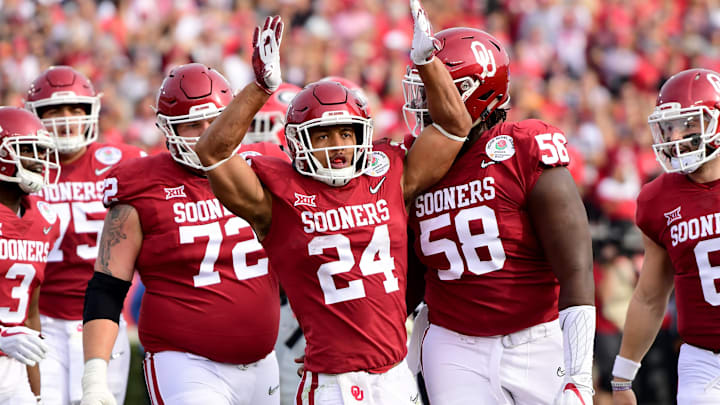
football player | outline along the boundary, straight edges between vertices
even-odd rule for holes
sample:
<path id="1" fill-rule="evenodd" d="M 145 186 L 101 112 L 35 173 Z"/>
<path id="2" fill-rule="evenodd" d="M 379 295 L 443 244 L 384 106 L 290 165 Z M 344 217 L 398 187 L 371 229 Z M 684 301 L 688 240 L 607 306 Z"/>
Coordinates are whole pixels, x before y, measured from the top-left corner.
<path id="1" fill-rule="evenodd" d="M 229 209 L 248 220 L 263 243 L 307 340 L 303 376 L 296 395 L 297 404 L 346 404 L 364 400 L 379 404 L 419 404 L 419 395 L 412 375 L 403 360 L 406 354 L 405 307 L 406 248 L 407 244 L 405 203 L 442 176 L 461 147 L 468 129 L 471 122 L 447 71 L 433 55 L 437 48 L 426 17 L 417 0 L 410 0 L 416 27 L 411 55 L 434 100 L 429 107 L 436 124 L 425 129 L 406 158 L 404 150 L 385 141 L 372 144 L 372 124 L 364 103 L 342 85 L 328 80 L 308 85 L 293 99 L 287 113 L 285 132 L 293 165 L 273 158 L 255 157 L 250 164 L 232 156 L 254 114 L 280 84 L 279 48 L 283 25 L 279 17 L 268 18 L 262 28 L 255 29 L 253 63 L 257 83 L 246 86 L 195 145 L 216 195 Z"/>
<path id="2" fill-rule="evenodd" d="M 111 170 L 105 182 L 104 203 L 110 208 L 105 223 L 95 272 L 86 292 L 84 350 L 86 362 L 83 378 L 83 405 L 116 404 L 110 392 L 106 375 L 124 299 L 136 268 L 145 287 L 138 327 L 139 337 L 146 352 L 144 368 L 148 391 L 154 404 L 244 404 L 279 405 L 278 368 L 273 347 L 277 337 L 280 304 L 277 280 L 269 271 L 268 259 L 248 223 L 232 214 L 215 198 L 194 149 L 200 135 L 232 100 L 233 94 L 227 80 L 214 70 L 197 62 L 174 68 L 163 81 L 156 102 L 157 123 L 167 138 L 168 152 L 121 164 Z"/>
<path id="3" fill-rule="evenodd" d="M 643 233 L 645 255 L 637 285 L 629 305 L 620 350 L 613 367 L 613 398 L 616 405 L 637 404 L 632 382 L 661 325 L 674 286 L 679 333 L 684 342 L 680 349 L 678 364 L 678 384 L 677 403 L 681 405 L 707 405 L 720 403 L 720 290 L 717 254 L 720 249 L 720 213 L 717 207 L 720 202 L 720 159 L 716 159 L 720 150 L 720 73 L 704 69 L 689 69 L 672 76 L 660 89 L 655 109 L 648 119 L 653 138 L 653 150 L 665 173 L 643 187 L 637 199 L 636 223 Z"/>
<path id="4" fill-rule="evenodd" d="M 25 106 L 39 117 L 54 138 L 59 152 L 62 169 L 59 184 L 46 187 L 38 194 L 51 204 L 59 219 L 60 236 L 49 254 L 45 280 L 40 295 L 40 313 L 46 342 L 51 349 L 46 360 L 41 363 L 43 393 L 45 405 L 66 405 L 80 400 L 81 394 L 80 380 L 83 366 L 82 343 L 82 321 L 83 299 L 88 282 L 93 273 L 93 264 L 97 256 L 98 244 L 106 211 L 102 203 L 103 181 L 112 166 L 123 160 L 143 155 L 143 151 L 136 147 L 127 145 L 109 145 L 96 142 L 99 132 L 98 118 L 100 109 L 100 95 L 96 93 L 92 84 L 83 74 L 68 66 L 55 66 L 48 69 L 35 79 L 27 93 Z M 130 350 L 124 319 L 121 323 L 121 332 L 114 348 L 109 372 L 112 390 L 120 404 L 124 401 L 130 358 Z"/>
<path id="5" fill-rule="evenodd" d="M 0 226 L 0 315 L 0 405 L 31 405 L 40 401 L 40 374 L 37 364 L 46 357 L 50 349 L 40 334 L 40 324 L 38 308 L 39 289 L 44 277 L 44 270 L 50 248 L 59 235 L 56 216 L 47 202 L 27 194 L 39 191 L 42 187 L 57 181 L 58 167 L 58 157 L 53 140 L 38 118 L 28 111 L 12 107 L 0 107 Z"/>
<path id="6" fill-rule="evenodd" d="M 289 83 L 282 83 L 276 91 L 271 96 L 259 111 L 255 115 L 252 123 L 243 140 L 243 144 L 252 144 L 266 142 L 280 145 L 287 146 L 284 134 L 285 115 L 290 102 L 301 89 L 299 87 Z"/>
<path id="7" fill-rule="evenodd" d="M 592 404 L 592 364 L 595 317 L 591 241 L 585 209 L 566 164 L 570 161 L 565 145 L 567 140 L 561 130 L 539 120 L 505 122 L 509 98 L 509 57 L 499 40 L 481 30 L 470 28 L 451 28 L 437 33 L 436 38 L 445 44 L 436 56 L 447 68 L 473 122 L 467 141 L 446 176 L 411 202 L 409 223 L 415 237 L 415 251 L 425 268 L 425 297 L 429 326 L 421 332 L 421 366 L 431 404 Z M 433 101 L 414 68 L 409 68 L 404 80 L 405 109 L 417 118 L 408 127 L 415 133 L 429 124 L 428 103 Z"/>

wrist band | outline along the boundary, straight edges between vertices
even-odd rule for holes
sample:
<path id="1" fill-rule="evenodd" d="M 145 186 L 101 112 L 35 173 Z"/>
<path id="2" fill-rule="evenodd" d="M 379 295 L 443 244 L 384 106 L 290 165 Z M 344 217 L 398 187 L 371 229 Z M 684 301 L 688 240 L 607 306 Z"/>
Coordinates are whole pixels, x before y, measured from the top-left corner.
<path id="1" fill-rule="evenodd" d="M 454 141 L 461 142 L 465 142 L 467 139 L 466 135 L 462 137 L 451 134 L 439 125 L 435 123 L 430 124 L 437 129 L 441 134 L 450 139 Z"/>
<path id="2" fill-rule="evenodd" d="M 613 391 L 622 391 L 631 390 L 632 388 L 632 381 L 612 381 L 610 382 L 612 390 Z"/>
<path id="3" fill-rule="evenodd" d="M 242 144 L 238 144 L 238 145 L 229 156 L 209 166 L 202 166 L 202 170 L 205 172 L 208 172 L 213 170 L 220 166 L 229 160 L 236 155 L 239 149 L 241 148 Z"/>
<path id="4" fill-rule="evenodd" d="M 621 356 L 617 355 L 615 359 L 614 365 L 612 371 L 612 375 L 616 377 L 631 381 L 634 379 L 638 371 L 641 366 L 641 364 L 628 359 Z"/>

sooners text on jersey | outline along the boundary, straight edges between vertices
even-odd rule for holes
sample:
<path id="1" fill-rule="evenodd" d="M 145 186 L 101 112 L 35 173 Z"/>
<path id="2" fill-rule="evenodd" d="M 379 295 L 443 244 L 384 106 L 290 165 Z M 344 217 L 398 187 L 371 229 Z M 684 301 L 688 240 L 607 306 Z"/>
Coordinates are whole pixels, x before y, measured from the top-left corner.
<path id="1" fill-rule="evenodd" d="M 263 242 L 306 338 L 305 368 L 311 371 L 332 374 L 363 370 L 382 371 L 402 360 L 406 354 L 405 297 L 407 262 L 406 214 L 401 187 L 404 151 L 385 142 L 375 145 L 370 170 L 342 187 L 333 187 L 298 173 L 286 162 L 274 158 L 254 157 L 251 165 L 273 196 L 272 227 Z"/>
<path id="2" fill-rule="evenodd" d="M 38 194 L 50 203 L 59 220 L 60 236 L 49 254 L 46 276 L 40 296 L 40 312 L 44 315 L 56 318 L 71 320 L 81 320 L 82 316 L 84 297 L 87 284 L 92 276 L 106 210 L 102 205 L 103 189 L 103 181 L 111 167 L 120 161 L 140 156 L 145 153 L 135 146 L 121 145 L 110 146 L 97 143 L 88 145 L 86 152 L 76 161 L 62 165 L 59 184 L 46 186 Z"/>
<path id="3" fill-rule="evenodd" d="M 23 217 L 19 218 L 17 214 L 4 205 L 0 205 L 0 324 L 4 326 L 22 325 L 26 319 L 31 296 L 34 290 L 40 286 L 44 278 L 44 271 L 51 245 L 57 238 L 59 234 L 58 220 L 48 203 L 34 196 L 23 197 L 22 204 L 25 211 Z"/>
<path id="4" fill-rule="evenodd" d="M 680 336 L 689 344 L 716 351 L 720 350 L 720 181 L 703 184 L 694 183 L 683 174 L 665 174 L 644 186 L 638 198 L 636 221 L 641 230 L 658 244 L 666 249 L 675 270 L 674 282 L 678 315 L 678 327 Z"/>
<path id="5" fill-rule="evenodd" d="M 415 252 L 427 269 L 425 299 L 428 305 L 430 322 L 466 335 L 479 336 L 504 335 L 557 318 L 558 283 L 534 233 L 527 208 L 527 197 L 545 167 L 566 166 L 569 162 L 564 135 L 558 129 L 536 120 L 528 120 L 517 123 L 502 123 L 485 132 L 468 151 L 458 158 L 444 178 L 429 190 L 417 197 L 411 207 L 409 223 L 415 235 Z"/>
<path id="6" fill-rule="evenodd" d="M 193 353 L 222 363 L 245 364 L 260 360 L 272 351 L 277 337 L 279 318 L 279 292 L 276 279 L 270 274 L 267 256 L 248 223 L 229 212 L 213 195 L 207 179 L 193 174 L 172 159 L 168 152 L 120 164 L 112 169 L 106 181 L 105 194 L 107 204 L 129 204 L 138 211 L 143 233 L 143 245 L 136 261 L 136 268 L 146 289 L 142 304 L 138 328 L 141 342 L 147 351 L 154 352 L 169 350 Z"/>

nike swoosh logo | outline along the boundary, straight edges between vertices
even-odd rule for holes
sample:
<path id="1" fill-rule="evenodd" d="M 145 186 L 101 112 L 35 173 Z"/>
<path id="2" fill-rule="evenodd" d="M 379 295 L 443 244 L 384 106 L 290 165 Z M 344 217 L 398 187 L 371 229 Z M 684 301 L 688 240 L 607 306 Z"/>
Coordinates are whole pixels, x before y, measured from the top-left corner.
<path id="1" fill-rule="evenodd" d="M 410 398 L 411 402 L 416 403 L 417 403 L 419 397 L 419 393 L 416 393 L 415 396 Z"/>
<path id="2" fill-rule="evenodd" d="M 373 187 L 374 186 L 370 186 L 370 191 L 372 194 L 376 194 L 377 193 L 384 182 L 386 177 L 384 175 L 381 180 Z"/>
<path id="3" fill-rule="evenodd" d="M 101 175 L 113 167 L 111 166 L 107 166 L 101 169 L 95 169 L 95 172 L 96 176 L 100 176 Z"/>
<path id="4" fill-rule="evenodd" d="M 269 387 L 268 394 L 268 395 L 272 395 L 276 393 L 278 391 L 279 387 L 279 385 L 274 386 L 276 387 Z"/>
<path id="5" fill-rule="evenodd" d="M 9 333 L 5 330 L 4 329 L 1 333 L 0 331 L 0 336 L 4 337 L 8 337 L 16 335 L 25 334 L 25 332 L 21 331 L 19 332 Z"/>
<path id="6" fill-rule="evenodd" d="M 45 228 L 44 226 L 43 231 L 43 233 L 46 235 L 51 231 L 52 227 L 52 226 Z"/>
<path id="7" fill-rule="evenodd" d="M 488 167 L 497 163 L 498 162 L 492 161 L 488 161 L 482 160 L 481 162 L 481 166 L 483 169 Z"/>

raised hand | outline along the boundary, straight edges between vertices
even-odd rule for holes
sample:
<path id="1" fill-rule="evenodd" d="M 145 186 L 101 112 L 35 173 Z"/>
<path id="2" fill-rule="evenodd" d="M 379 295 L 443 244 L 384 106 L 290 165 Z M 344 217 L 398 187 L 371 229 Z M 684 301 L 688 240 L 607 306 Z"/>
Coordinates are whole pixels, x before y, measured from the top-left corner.
<path id="1" fill-rule="evenodd" d="M 256 26 L 253 37 L 253 46 L 252 63 L 257 85 L 270 95 L 279 87 L 282 82 L 281 74 L 279 49 L 281 41 L 284 26 L 280 16 L 269 16 L 265 20 L 262 28 Z"/>
<path id="2" fill-rule="evenodd" d="M 9 356 L 28 366 L 34 366 L 36 363 L 45 358 L 49 348 L 46 343 L 42 340 L 38 331 L 22 326 L 14 326 L 16 327 L 2 328 L 0 331 L 0 350 Z"/>
<path id="3" fill-rule="evenodd" d="M 420 4 L 418 0 L 410 0 L 410 7 L 414 23 L 414 30 L 411 50 L 410 55 L 412 62 L 416 65 L 423 65 L 429 63 L 433 60 L 435 52 L 441 49 L 440 41 L 433 37 L 431 26 L 426 13 Z"/>

